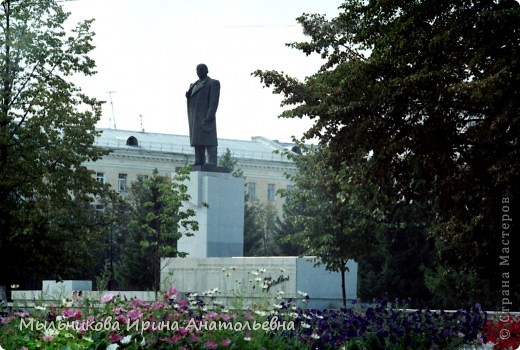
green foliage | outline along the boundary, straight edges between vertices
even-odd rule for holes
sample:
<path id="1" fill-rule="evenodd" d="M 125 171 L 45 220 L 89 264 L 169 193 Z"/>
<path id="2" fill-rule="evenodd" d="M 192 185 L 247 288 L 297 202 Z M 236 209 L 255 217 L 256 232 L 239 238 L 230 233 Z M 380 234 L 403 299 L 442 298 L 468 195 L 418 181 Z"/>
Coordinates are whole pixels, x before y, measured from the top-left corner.
<path id="1" fill-rule="evenodd" d="M 128 201 L 132 208 L 130 216 L 129 231 L 124 241 L 121 256 L 121 264 L 117 272 L 118 279 L 122 287 L 135 290 L 158 290 L 159 286 L 160 266 L 160 257 L 185 257 L 186 253 L 177 250 L 177 241 L 183 235 L 192 236 L 194 231 L 198 231 L 198 223 L 191 218 L 195 215 L 194 209 L 183 208 L 183 203 L 189 200 L 189 196 L 185 182 L 189 176 L 189 169 L 185 167 L 177 171 L 173 179 L 168 176 L 160 175 L 155 169 L 152 177 L 146 180 L 140 179 L 131 185 Z"/>
<path id="2" fill-rule="evenodd" d="M 231 151 L 227 148 L 225 153 L 218 158 L 219 166 L 222 167 L 229 169 L 229 170 L 234 177 L 238 177 L 240 178 L 244 177 L 243 175 L 243 171 L 239 168 L 237 166 L 238 161 L 232 157 Z"/>
<path id="3" fill-rule="evenodd" d="M 380 232 L 378 236 L 381 246 L 371 254 L 359 260 L 359 296 L 366 301 L 381 298 L 388 300 L 406 300 L 407 306 L 418 307 L 429 306 L 434 308 L 441 307 L 437 300 L 432 300 L 432 296 L 426 286 L 425 279 L 425 271 L 435 265 L 435 248 L 433 240 L 427 237 L 425 217 L 427 205 L 418 202 L 412 204 L 398 203 L 388 217 L 386 229 Z"/>
<path id="4" fill-rule="evenodd" d="M 83 94 L 79 88 L 66 80 L 73 75 L 93 75 L 95 64 L 87 55 L 93 48 L 92 42 L 91 21 L 79 23 L 69 36 L 63 27 L 68 15 L 54 0 L 30 1 L 5 0 L 0 4 L 0 199 L 0 286 L 16 282 L 24 286 L 38 287 L 40 276 L 49 278 L 59 270 L 65 274 L 92 263 L 95 253 L 88 250 L 92 243 L 97 241 L 100 224 L 89 205 L 95 198 L 100 199 L 107 195 L 107 188 L 94 179 L 91 172 L 82 164 L 99 159 L 107 152 L 93 146 L 97 132 L 94 127 L 101 115 L 101 103 Z"/>
<path id="5" fill-rule="evenodd" d="M 296 175 L 289 176 L 296 188 L 280 192 L 288 198 L 285 206 L 285 220 L 291 223 L 294 232 L 287 238 L 299 244 L 303 255 L 316 256 L 318 264 L 325 263 L 327 270 L 341 272 L 343 276 L 347 269 L 347 260 L 357 260 L 371 253 L 378 246 L 377 234 L 383 227 L 384 213 L 380 211 L 377 205 L 379 197 L 376 189 L 366 185 L 355 184 L 350 181 L 354 173 L 363 171 L 365 165 L 361 164 L 343 169 L 341 172 L 336 172 L 330 164 L 331 156 L 326 148 L 306 147 L 302 144 L 303 155 L 287 155 L 294 161 L 298 171 Z M 343 295 L 345 304 L 345 288 L 343 280 Z"/>
<path id="6" fill-rule="evenodd" d="M 283 117 L 310 117 L 315 122 L 305 135 L 307 139 L 318 138 L 321 146 L 329 149 L 332 167 L 337 173 L 362 163 L 369 158 L 366 171 L 342 178 L 353 183 L 369 183 L 385 195 L 390 208 L 399 201 L 409 203 L 427 198 L 431 203 L 427 231 L 436 239 L 440 263 L 460 274 L 474 275 L 487 283 L 500 285 L 500 274 L 496 272 L 501 252 L 500 211 L 503 198 L 517 199 L 520 170 L 518 145 L 520 104 L 519 44 L 520 40 L 520 5 L 513 0 L 479 1 L 376 1 L 362 2 L 353 0 L 344 2 L 341 15 L 329 21 L 319 15 L 304 15 L 298 18 L 310 42 L 289 44 L 307 54 L 318 53 L 325 59 L 322 69 L 302 82 L 278 72 L 270 71 L 254 71 L 267 87 L 284 96 L 283 105 L 295 107 L 284 112 Z"/>
<path id="7" fill-rule="evenodd" d="M 246 200 L 245 205 L 244 234 L 244 256 L 278 256 L 283 254 L 280 248 L 278 237 L 278 232 L 276 228 L 277 212 L 276 207 L 270 203 L 265 204 L 261 203 L 257 200 Z"/>

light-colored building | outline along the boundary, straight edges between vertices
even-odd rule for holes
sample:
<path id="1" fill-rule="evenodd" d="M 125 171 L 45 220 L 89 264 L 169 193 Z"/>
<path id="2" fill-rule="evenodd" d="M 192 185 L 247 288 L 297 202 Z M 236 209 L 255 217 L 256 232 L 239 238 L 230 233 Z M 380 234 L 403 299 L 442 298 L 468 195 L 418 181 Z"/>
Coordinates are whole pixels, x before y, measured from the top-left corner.
<path id="1" fill-rule="evenodd" d="M 141 176 L 151 176 L 155 168 L 160 174 L 169 175 L 178 168 L 194 162 L 194 151 L 189 142 L 189 136 L 131 131 L 112 129 L 99 129 L 101 135 L 97 137 L 94 145 L 111 150 L 110 154 L 95 162 L 88 163 L 87 167 L 95 172 L 97 180 L 109 184 L 124 196 L 130 185 Z M 280 153 L 286 149 L 294 150 L 294 144 L 282 143 L 258 136 L 254 136 L 250 141 L 223 139 L 219 139 L 218 153 L 220 157 L 228 148 L 233 158 L 237 163 L 237 167 L 242 170 L 245 178 L 245 191 L 251 199 L 256 199 L 262 203 L 273 203 L 281 216 L 284 200 L 276 193 L 280 189 L 285 189 L 292 184 L 286 177 L 287 172 L 293 174 L 296 170 L 294 163 Z"/>

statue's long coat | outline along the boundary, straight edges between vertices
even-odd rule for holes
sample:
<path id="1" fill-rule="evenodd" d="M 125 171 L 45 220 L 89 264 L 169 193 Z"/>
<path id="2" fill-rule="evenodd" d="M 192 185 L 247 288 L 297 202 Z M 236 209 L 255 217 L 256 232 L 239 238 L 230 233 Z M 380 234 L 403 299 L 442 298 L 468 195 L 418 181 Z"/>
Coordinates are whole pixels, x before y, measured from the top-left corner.
<path id="1" fill-rule="evenodd" d="M 208 77 L 198 81 L 190 86 L 190 88 L 186 94 L 187 100 L 188 116 L 190 136 L 190 142 L 191 146 L 217 146 L 216 113 L 218 107 L 220 91 L 220 85 L 219 81 Z"/>

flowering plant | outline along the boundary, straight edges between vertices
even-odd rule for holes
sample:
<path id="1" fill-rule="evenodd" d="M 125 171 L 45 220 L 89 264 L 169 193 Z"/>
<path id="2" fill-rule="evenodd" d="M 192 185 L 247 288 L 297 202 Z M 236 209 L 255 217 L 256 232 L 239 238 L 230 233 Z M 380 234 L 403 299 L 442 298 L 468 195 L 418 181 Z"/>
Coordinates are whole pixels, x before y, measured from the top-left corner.
<path id="1" fill-rule="evenodd" d="M 156 349 L 227 349 L 352 349 L 461 349 L 468 345 L 483 345 L 488 340 L 494 341 L 496 349 L 506 349 L 518 343 L 518 322 L 489 322 L 486 314 L 476 307 L 450 313 L 419 310 L 412 312 L 387 308 L 385 303 L 365 305 L 355 305 L 347 309 L 305 309 L 295 306 L 294 300 L 284 297 L 284 291 L 277 291 L 270 305 L 261 304 L 242 309 L 229 309 L 213 298 L 219 291 L 214 289 L 200 295 L 192 294 L 180 299 L 176 289 L 172 287 L 162 294 L 161 300 L 146 302 L 135 298 L 129 300 L 116 294 L 102 295 L 95 308 L 87 299 L 83 308 L 77 309 L 66 306 L 59 308 L 39 306 L 28 312 L 15 312 L 0 321 L 0 345 L 7 349 Z M 499 340 L 501 329 L 507 329 L 512 337 L 506 343 Z M 306 301 L 309 297 L 305 292 L 298 292 Z"/>
<path id="2" fill-rule="evenodd" d="M 510 315 L 501 315 L 497 321 L 489 320 L 483 328 L 483 334 L 486 339 L 494 344 L 493 349 L 500 350 L 516 350 L 520 345 L 520 319 L 514 317 Z"/>

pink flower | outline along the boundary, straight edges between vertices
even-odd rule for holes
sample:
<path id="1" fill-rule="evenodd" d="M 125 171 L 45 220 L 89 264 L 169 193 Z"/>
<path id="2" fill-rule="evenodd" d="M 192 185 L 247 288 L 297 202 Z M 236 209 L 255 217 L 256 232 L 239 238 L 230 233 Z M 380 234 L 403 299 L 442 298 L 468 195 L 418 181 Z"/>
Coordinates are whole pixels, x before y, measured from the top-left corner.
<path id="1" fill-rule="evenodd" d="M 63 310 L 62 315 L 63 316 L 67 318 L 81 318 L 81 313 L 77 311 L 69 309 L 65 309 L 67 310 Z"/>
<path id="2" fill-rule="evenodd" d="M 117 307 L 112 310 L 112 314 L 118 315 L 122 312 L 126 312 L 126 311 L 123 306 L 119 306 Z"/>
<path id="3" fill-rule="evenodd" d="M 201 340 L 201 338 L 196 336 L 193 334 L 191 334 L 190 337 L 190 342 L 195 343 L 199 343 Z"/>
<path id="4" fill-rule="evenodd" d="M 173 295 L 177 295 L 178 293 L 177 289 L 173 287 L 169 287 L 168 292 L 168 293 L 170 296 Z"/>
<path id="5" fill-rule="evenodd" d="M 254 317 L 251 312 L 246 312 L 244 315 L 244 316 L 247 320 L 251 320 L 250 321 L 254 319 Z"/>
<path id="6" fill-rule="evenodd" d="M 143 300 L 136 298 L 132 300 L 131 300 L 130 304 L 134 307 L 139 306 L 143 306 L 145 304 Z"/>
<path id="7" fill-rule="evenodd" d="M 142 318 L 143 314 L 141 310 L 139 309 L 133 309 L 129 311 L 128 311 L 127 315 L 130 320 L 133 320 Z"/>
<path id="8" fill-rule="evenodd" d="M 123 339 L 124 337 L 118 334 L 112 333 L 111 335 L 110 333 L 109 339 L 111 342 L 115 342 L 114 343 L 119 341 Z"/>
<path id="9" fill-rule="evenodd" d="M 54 336 L 48 335 L 44 335 L 43 338 L 43 340 L 47 342 L 51 342 L 53 340 Z"/>
<path id="10" fill-rule="evenodd" d="M 204 347 L 208 349 L 217 349 L 218 346 L 215 342 L 211 341 L 207 341 L 204 343 Z"/>
<path id="11" fill-rule="evenodd" d="M 205 318 L 208 318 L 206 319 L 211 320 L 218 317 L 219 316 L 218 313 L 211 311 L 207 313 Z"/>
<path id="12" fill-rule="evenodd" d="M 229 339 L 225 339 L 223 340 L 219 343 L 223 346 L 229 346 L 231 344 L 231 340 Z"/>
<path id="13" fill-rule="evenodd" d="M 117 319 L 119 323 L 126 324 L 127 322 L 127 318 L 123 315 L 118 315 Z"/>
<path id="14" fill-rule="evenodd" d="M 101 303 L 107 303 L 113 300 L 114 300 L 115 297 L 114 294 L 108 293 L 110 294 L 106 294 L 101 297 Z"/>
<path id="15" fill-rule="evenodd" d="M 152 304 L 152 309 L 156 309 L 154 310 L 165 308 L 167 304 L 164 304 L 166 303 L 159 301 L 157 301 Z"/>

